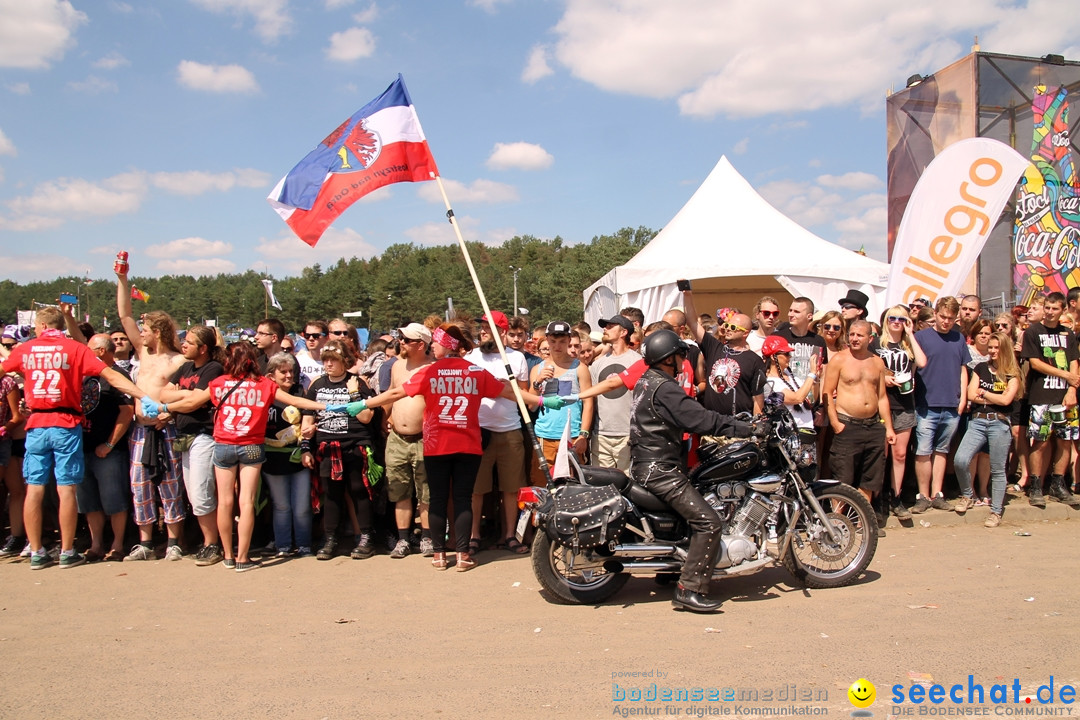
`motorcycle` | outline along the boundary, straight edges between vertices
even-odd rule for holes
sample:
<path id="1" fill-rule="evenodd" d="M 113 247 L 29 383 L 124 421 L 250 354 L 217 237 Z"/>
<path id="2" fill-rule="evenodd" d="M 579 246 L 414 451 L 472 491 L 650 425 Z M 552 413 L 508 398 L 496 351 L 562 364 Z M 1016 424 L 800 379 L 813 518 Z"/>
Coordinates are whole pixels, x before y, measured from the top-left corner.
<path id="1" fill-rule="evenodd" d="M 699 461 L 687 478 L 719 515 L 723 526 L 721 544 L 713 570 L 713 579 L 746 574 L 780 563 L 808 588 L 832 588 L 851 584 L 868 567 L 876 551 L 879 527 L 873 508 L 859 490 L 834 480 L 816 480 L 816 453 L 812 438 L 804 439 L 779 394 L 766 399 L 765 415 L 767 431 L 756 437 L 725 443 L 704 441 L 698 451 Z M 597 604 L 610 598 L 624 586 L 631 575 L 653 575 L 666 582 L 681 572 L 691 534 L 685 519 L 620 470 L 579 465 L 571 456 L 571 476 L 552 480 L 551 488 L 527 487 L 519 490 L 518 505 L 522 509 L 517 528 L 519 542 L 530 524 L 537 529 L 530 555 L 535 576 L 550 598 L 566 604 Z"/>

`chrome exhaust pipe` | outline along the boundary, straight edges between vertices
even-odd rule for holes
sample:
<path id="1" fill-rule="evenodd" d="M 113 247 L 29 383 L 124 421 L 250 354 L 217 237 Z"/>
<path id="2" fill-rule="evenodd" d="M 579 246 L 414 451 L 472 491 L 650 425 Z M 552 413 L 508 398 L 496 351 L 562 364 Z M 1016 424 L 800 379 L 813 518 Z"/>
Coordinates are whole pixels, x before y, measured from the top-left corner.
<path id="1" fill-rule="evenodd" d="M 662 562 L 637 562 L 631 561 L 625 564 L 617 560 L 607 560 L 603 566 L 606 571 L 612 573 L 624 573 L 633 575 L 644 574 L 652 574 L 668 572 L 677 573 L 681 572 L 682 568 L 682 564 L 676 561 Z"/>
<path id="2" fill-rule="evenodd" d="M 636 544 L 632 543 L 628 544 L 617 545 L 613 548 L 613 552 L 616 557 L 625 558 L 648 558 L 670 556 L 676 555 L 678 548 L 673 545 L 645 544 Z"/>

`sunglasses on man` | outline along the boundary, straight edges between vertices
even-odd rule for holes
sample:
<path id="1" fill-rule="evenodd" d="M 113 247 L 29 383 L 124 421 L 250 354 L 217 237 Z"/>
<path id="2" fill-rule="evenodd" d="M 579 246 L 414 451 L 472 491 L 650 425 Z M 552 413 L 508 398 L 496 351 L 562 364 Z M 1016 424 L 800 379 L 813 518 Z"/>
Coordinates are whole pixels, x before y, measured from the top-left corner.
<path id="1" fill-rule="evenodd" d="M 721 323 L 721 328 L 727 331 L 732 332 L 749 332 L 749 329 L 740 326 L 729 322 Z"/>
<path id="2" fill-rule="evenodd" d="M 320 332 L 318 333 L 303 333 L 303 337 L 309 340 L 316 340 L 322 337 L 325 337 L 325 333 Z"/>

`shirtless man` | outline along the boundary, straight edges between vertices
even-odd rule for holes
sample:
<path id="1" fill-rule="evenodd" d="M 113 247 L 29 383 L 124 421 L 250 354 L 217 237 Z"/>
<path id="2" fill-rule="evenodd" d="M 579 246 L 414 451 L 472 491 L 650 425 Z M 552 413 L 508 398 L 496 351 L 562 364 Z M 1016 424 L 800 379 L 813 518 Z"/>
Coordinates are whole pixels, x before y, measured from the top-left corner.
<path id="1" fill-rule="evenodd" d="M 182 556 L 180 545 L 184 516 L 181 455 L 173 450 L 172 441 L 177 437 L 171 414 L 161 413 L 153 420 L 146 417 L 138 403 L 135 420 L 131 434 L 131 483 L 134 500 L 134 517 L 139 530 L 140 540 L 127 556 L 126 560 L 149 560 L 155 558 L 152 543 L 153 526 L 156 520 L 152 478 L 156 475 L 162 478 L 157 490 L 162 504 L 169 539 L 165 558 L 179 560 Z M 178 346 L 178 336 L 172 317 L 160 310 L 144 314 L 141 325 L 133 317 L 130 282 L 126 273 L 118 273 L 117 305 L 121 323 L 131 343 L 134 356 L 138 358 L 139 372 L 136 384 L 154 403 L 161 403 L 160 392 L 184 362 Z M 144 451 L 149 435 L 156 432 L 167 461 L 164 468 L 144 463 Z"/>
<path id="2" fill-rule="evenodd" d="M 849 329 L 849 346 L 829 359 L 824 380 L 823 397 L 828 399 L 828 417 L 835 434 L 830 453 L 829 462 L 835 479 L 858 488 L 868 499 L 881 490 L 884 478 L 886 443 L 892 444 L 895 440 L 885 382 L 886 368 L 880 357 L 869 351 L 870 324 L 863 320 L 854 320 Z"/>
<path id="3" fill-rule="evenodd" d="M 428 521 L 429 493 L 423 459 L 423 418 L 425 403 L 423 395 L 401 398 L 392 404 L 388 420 L 389 432 L 386 442 L 385 459 L 388 499 L 395 504 L 395 518 L 398 531 L 398 541 L 390 557 L 397 559 L 406 557 L 410 551 L 409 539 L 413 517 L 412 500 L 415 494 L 421 522 L 421 552 L 424 557 L 432 557 L 434 552 Z M 435 361 L 430 353 L 431 333 L 423 324 L 411 323 L 400 330 L 401 338 L 398 359 L 391 369 L 391 390 L 402 386 L 420 369 Z"/>

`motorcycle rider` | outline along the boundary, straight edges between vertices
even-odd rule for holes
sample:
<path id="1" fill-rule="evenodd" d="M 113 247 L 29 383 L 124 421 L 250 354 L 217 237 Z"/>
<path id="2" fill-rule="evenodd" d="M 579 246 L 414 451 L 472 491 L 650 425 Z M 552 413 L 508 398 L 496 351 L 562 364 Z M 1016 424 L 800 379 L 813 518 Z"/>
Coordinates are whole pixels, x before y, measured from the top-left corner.
<path id="1" fill-rule="evenodd" d="M 688 480 L 682 464 L 682 440 L 684 431 L 712 435 L 745 436 L 765 429 L 704 408 L 686 394 L 676 380 L 689 348 L 672 330 L 661 330 L 649 335 L 642 347 L 643 358 L 649 367 L 634 388 L 633 393 L 629 441 L 631 450 L 631 478 L 665 502 L 686 519 L 692 532 L 687 555 L 672 603 L 674 609 L 704 613 L 718 611 L 722 601 L 708 596 L 712 570 L 720 545 L 722 526 L 718 515 Z"/>

